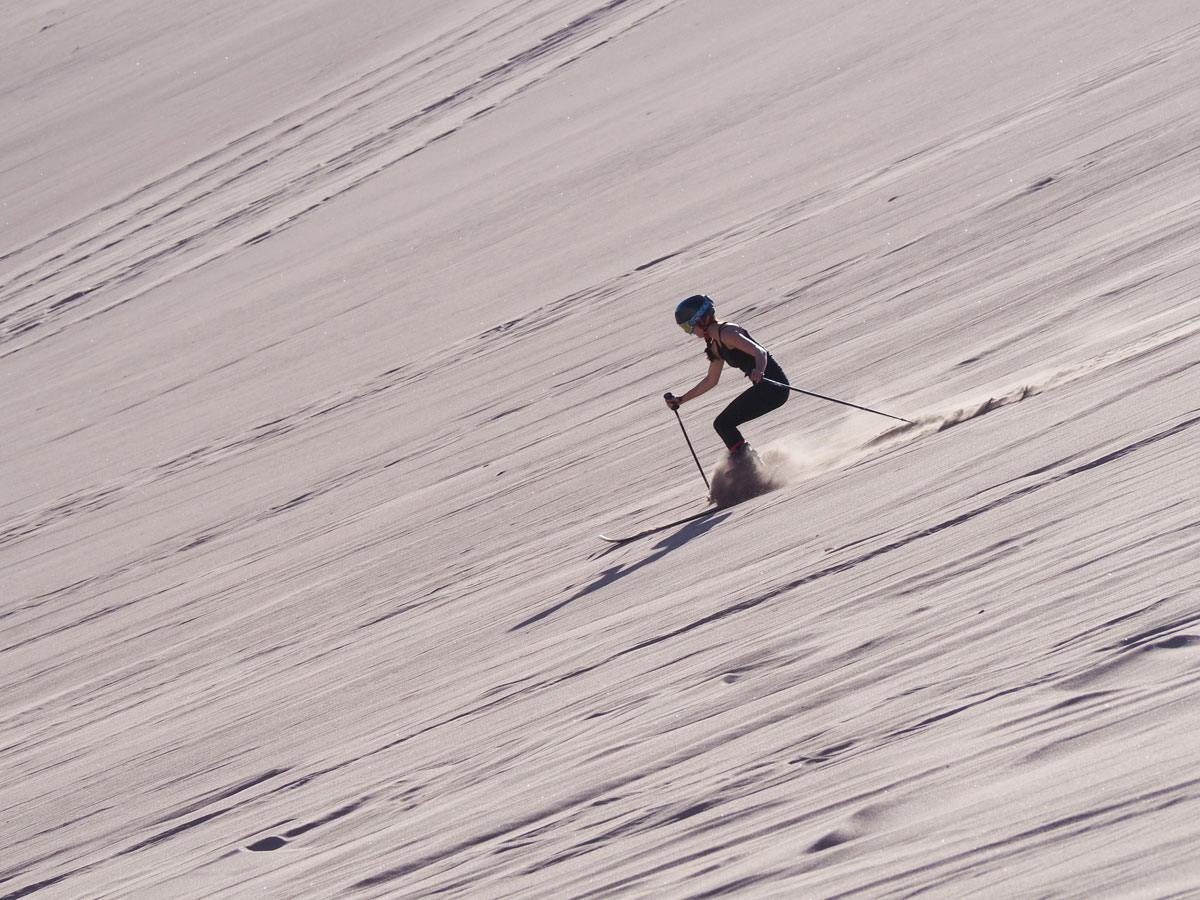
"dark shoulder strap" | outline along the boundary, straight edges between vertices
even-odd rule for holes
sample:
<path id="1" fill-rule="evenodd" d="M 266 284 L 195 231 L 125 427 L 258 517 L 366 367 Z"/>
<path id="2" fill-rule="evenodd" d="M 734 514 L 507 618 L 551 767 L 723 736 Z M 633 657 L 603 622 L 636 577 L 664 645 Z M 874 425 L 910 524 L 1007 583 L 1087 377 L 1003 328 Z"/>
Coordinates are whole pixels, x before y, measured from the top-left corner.
<path id="1" fill-rule="evenodd" d="M 720 323 L 718 324 L 716 341 L 719 347 L 723 349 L 727 346 L 724 343 L 721 339 L 721 335 L 722 329 L 729 323 Z"/>

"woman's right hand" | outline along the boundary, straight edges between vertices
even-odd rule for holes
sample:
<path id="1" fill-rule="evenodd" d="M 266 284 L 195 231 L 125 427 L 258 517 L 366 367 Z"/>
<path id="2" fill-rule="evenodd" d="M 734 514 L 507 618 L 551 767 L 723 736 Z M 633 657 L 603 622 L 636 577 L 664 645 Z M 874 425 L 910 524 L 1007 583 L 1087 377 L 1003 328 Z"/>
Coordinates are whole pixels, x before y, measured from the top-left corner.
<path id="1" fill-rule="evenodd" d="M 677 411 L 682 401 L 669 392 L 663 396 L 667 406 L 673 411 Z"/>

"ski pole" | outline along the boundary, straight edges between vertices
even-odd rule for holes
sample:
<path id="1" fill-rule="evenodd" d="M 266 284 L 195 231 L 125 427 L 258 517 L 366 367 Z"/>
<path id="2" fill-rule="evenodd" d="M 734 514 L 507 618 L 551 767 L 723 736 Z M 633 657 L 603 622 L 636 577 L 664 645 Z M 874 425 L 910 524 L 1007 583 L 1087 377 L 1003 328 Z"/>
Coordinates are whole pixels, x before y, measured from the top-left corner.
<path id="1" fill-rule="evenodd" d="M 787 388 L 793 391 L 813 397 L 843 405 L 903 422 L 910 425 L 916 425 L 913 421 L 889 414 L 870 408 L 805 390 L 767 378 L 762 378 L 760 382 Z"/>
<path id="2" fill-rule="evenodd" d="M 711 490 L 711 486 L 690 440 L 688 436 L 677 407 L 673 409 L 676 416 L 690 451 L 699 469 L 707 489 Z M 664 395 L 664 399 L 671 399 L 673 395 L 669 392 Z"/>

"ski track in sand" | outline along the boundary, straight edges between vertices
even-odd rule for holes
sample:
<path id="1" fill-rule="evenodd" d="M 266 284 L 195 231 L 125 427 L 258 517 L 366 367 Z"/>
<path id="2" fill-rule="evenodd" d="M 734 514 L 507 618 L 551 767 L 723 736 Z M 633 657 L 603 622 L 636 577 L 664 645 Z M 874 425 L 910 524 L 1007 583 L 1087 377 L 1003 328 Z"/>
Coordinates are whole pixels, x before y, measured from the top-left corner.
<path id="1" fill-rule="evenodd" d="M 341 86 L 75 222 L 0 254 L 0 264 L 11 270 L 0 293 L 0 353 L 10 354 L 67 326 L 133 300 L 162 283 L 267 238 L 453 133 L 474 119 L 493 112 L 543 80 L 672 4 L 670 0 L 654 4 L 609 3 L 567 23 L 464 84 L 459 65 L 445 62 L 448 51 L 472 63 L 491 54 L 490 44 L 504 45 L 512 33 L 523 34 L 546 25 L 543 10 L 531 6 L 528 19 L 486 14 Z M 446 91 L 422 109 L 395 120 L 397 105 L 438 85 Z"/>
<path id="2" fill-rule="evenodd" d="M 37 217 L 61 223 L 0 249 L 0 366 L 8 382 L 0 524 L 0 805 L 5 835 L 0 897 L 446 897 L 599 898 L 1188 897 L 1200 895 L 1196 810 L 1200 607 L 1196 599 L 1200 192 L 1197 169 L 1200 26 L 1186 4 L 1015 10 L 1001 21 L 931 0 L 895 19 L 878 9 L 764 5 L 732 17 L 717 4 L 664 0 L 559 4 L 530 0 L 441 10 L 393 47 L 330 40 L 329 57 L 365 56 L 354 74 L 301 60 L 250 124 L 133 183 L 115 176 L 95 209 L 45 188 Z M 697 348 L 668 326 L 669 299 L 711 284 L 721 309 L 769 344 L 796 384 L 915 419 L 908 427 L 800 397 L 751 429 L 782 486 L 746 503 L 626 546 L 600 547 L 594 534 L 695 508 L 701 483 L 661 394 L 701 376 Z M 372 206 L 382 201 L 439 238 L 403 264 L 448 269 L 461 290 L 437 293 L 381 273 L 305 298 L 306 272 L 347 268 L 409 232 Z M 1027 70 L 987 69 L 964 101 L 941 70 L 962 43 L 980 68 L 1017 54 Z M 683 410 L 706 466 L 717 457 L 708 421 L 737 387 L 728 377 L 715 400 Z M 74 27 L 39 6 L 18 24 L 45 38 Z M 514 291 L 524 256 L 536 251 L 550 289 Z M 620 88 L 640 72 L 664 106 L 645 111 Z M 898 86 L 911 77 L 942 105 L 905 111 Z M 641 192 L 614 216 L 601 194 L 628 180 Z M 435 175 L 497 159 L 442 195 Z M 630 326 L 620 350 L 597 322 L 597 308 Z M 20 141 L 40 147 L 25 107 L 9 105 Z M 95 102 L 122 111 L 125 97 L 97 74 Z M 424 343 L 413 357 L 394 321 L 412 319 Z M 456 218 L 473 207 L 507 213 L 487 225 Z M 678 184 L 659 175 L 647 146 L 680 172 Z M 14 85 L 32 113 L 55 101 Z M 633 237 L 640 222 L 660 228 L 653 246 Z"/>

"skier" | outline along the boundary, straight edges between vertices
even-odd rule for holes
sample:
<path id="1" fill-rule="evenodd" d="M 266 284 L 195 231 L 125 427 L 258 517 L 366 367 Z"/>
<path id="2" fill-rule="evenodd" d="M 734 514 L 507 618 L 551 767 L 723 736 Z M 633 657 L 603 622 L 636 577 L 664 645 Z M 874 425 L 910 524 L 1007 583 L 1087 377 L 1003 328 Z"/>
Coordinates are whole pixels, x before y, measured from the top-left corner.
<path id="1" fill-rule="evenodd" d="M 737 427 L 782 406 L 790 395 L 787 379 L 782 369 L 765 348 L 755 341 L 747 330 L 738 325 L 719 321 L 716 317 L 714 303 L 708 296 L 697 294 L 684 299 L 675 309 L 675 320 L 685 332 L 704 339 L 709 371 L 701 381 L 681 396 L 666 395 L 667 406 L 675 411 L 681 405 L 707 392 L 717 385 L 725 362 L 740 370 L 754 383 L 735 398 L 714 420 L 714 427 L 735 460 L 748 458 L 757 463 L 757 456 Z M 763 383 L 763 377 L 780 384 Z"/>

